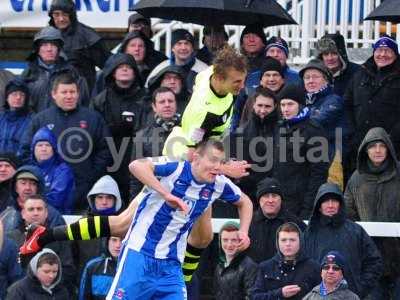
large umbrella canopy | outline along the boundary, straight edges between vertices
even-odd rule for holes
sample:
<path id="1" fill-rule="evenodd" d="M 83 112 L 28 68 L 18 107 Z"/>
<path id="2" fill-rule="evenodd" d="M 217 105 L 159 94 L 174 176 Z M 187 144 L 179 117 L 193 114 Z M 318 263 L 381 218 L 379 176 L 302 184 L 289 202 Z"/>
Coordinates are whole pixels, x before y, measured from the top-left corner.
<path id="1" fill-rule="evenodd" d="M 391 22 L 396 23 L 400 23 L 400 1 L 398 0 L 386 0 L 383 2 L 366 17 L 365 20 L 374 20 Z"/>
<path id="2" fill-rule="evenodd" d="M 206 25 L 247 25 L 255 23 L 261 23 L 264 27 L 277 25 L 290 24 L 297 24 L 295 20 L 274 0 L 140 0 L 132 9 L 147 17 L 152 17 Z"/>

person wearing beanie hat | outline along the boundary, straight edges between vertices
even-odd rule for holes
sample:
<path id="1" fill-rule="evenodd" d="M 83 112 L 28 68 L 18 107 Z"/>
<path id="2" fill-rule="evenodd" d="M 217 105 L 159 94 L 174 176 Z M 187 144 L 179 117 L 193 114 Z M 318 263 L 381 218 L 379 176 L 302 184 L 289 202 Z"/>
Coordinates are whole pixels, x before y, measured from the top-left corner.
<path id="1" fill-rule="evenodd" d="M 171 65 L 179 66 L 183 68 L 185 72 L 185 84 L 189 92 L 192 93 L 192 90 L 195 83 L 195 78 L 198 73 L 208 68 L 208 65 L 195 57 L 195 50 L 194 52 L 195 41 L 193 35 L 188 31 L 184 29 L 178 29 L 172 32 L 171 43 L 171 49 L 172 53 L 171 58 L 166 60 L 162 62 L 154 68 L 148 77 L 145 85 L 149 87 L 148 83 L 154 80 L 154 77 L 158 77 L 159 72 L 165 68 Z"/>
<path id="2" fill-rule="evenodd" d="M 151 19 L 144 16 L 140 14 L 135 12 L 135 13 L 131 15 L 128 19 L 128 32 L 139 31 L 143 33 L 148 39 L 152 38 L 153 34 L 151 27 Z"/>
<path id="3" fill-rule="evenodd" d="M 4 109 L 0 114 L 0 152 L 5 152 L 18 153 L 21 146 L 21 139 L 32 118 L 32 114 L 29 109 L 29 91 L 24 81 L 20 78 L 16 77 L 7 84 L 5 90 L 5 97 L 6 101 L 4 105 Z"/>
<path id="4" fill-rule="evenodd" d="M 285 223 L 289 222 L 293 222 L 299 227 L 301 231 L 304 231 L 306 227 L 305 223 L 299 218 L 292 214 L 286 210 L 280 182 L 276 179 L 271 177 L 266 177 L 257 184 L 257 188 L 256 197 L 258 204 L 251 223 L 249 231 L 249 235 L 251 242 L 248 252 L 248 254 L 255 262 L 259 263 L 265 260 L 271 259 L 275 255 L 277 250 L 275 241 L 278 228 Z"/>
<path id="5" fill-rule="evenodd" d="M 303 234 L 300 229 L 295 223 L 288 222 L 283 224 L 277 229 L 275 239 L 277 253 L 271 259 L 264 261 L 259 264 L 258 272 L 256 282 L 251 292 L 251 299 L 287 299 L 300 300 L 316 285 L 320 282 L 319 271 L 319 267 L 318 263 L 308 257 L 308 255 L 304 250 L 304 243 Z"/>
<path id="6" fill-rule="evenodd" d="M 336 130 L 340 127 L 343 140 L 349 138 L 349 131 L 344 114 L 344 102 L 343 98 L 335 94 L 332 85 L 332 75 L 328 69 L 320 59 L 311 59 L 305 67 L 301 69 L 299 73 L 303 80 L 306 92 L 306 105 L 310 110 L 310 118 L 320 124 L 327 132 L 329 145 L 328 154 L 330 159 L 333 160 L 336 154 L 336 142 L 337 134 Z M 343 145 L 342 150 L 336 158 L 337 161 L 341 160 L 342 153 L 348 152 Z"/>
<path id="7" fill-rule="evenodd" d="M 285 83 L 283 68 L 280 63 L 275 58 L 267 57 L 261 66 L 260 71 L 261 75 L 260 80 L 260 86 L 267 88 L 277 94 L 283 87 Z"/>
<path id="8" fill-rule="evenodd" d="M 94 29 L 86 25 L 79 22 L 77 18 L 76 7 L 74 1 L 70 0 L 52 0 L 48 14 L 50 18 L 49 25 L 60 30 L 64 41 L 64 51 L 66 56 L 71 63 L 77 70 L 79 74 L 85 78 L 90 92 L 91 93 L 96 80 L 96 67 L 102 69 L 107 59 L 111 54 L 105 45 L 102 39 Z"/>
<path id="9" fill-rule="evenodd" d="M 329 257 L 328 252 L 334 249 L 346 257 L 346 261 L 343 265 L 343 270 L 349 289 L 363 299 L 375 289 L 383 273 L 383 264 L 381 255 L 372 239 L 360 225 L 348 219 L 346 214 L 345 201 L 343 197 L 343 193 L 337 184 L 329 183 L 324 183 L 319 188 L 315 199 L 314 206 L 305 235 L 306 252 L 315 260 L 321 262 Z M 336 258 L 336 263 L 340 265 L 339 256 L 335 254 Z"/>
<path id="10" fill-rule="evenodd" d="M 362 65 L 362 68 L 354 75 L 347 88 L 344 98 L 346 104 L 345 111 L 350 127 L 353 131 L 353 135 L 352 139 L 353 143 L 351 161 L 352 168 L 351 173 L 356 167 L 356 153 L 364 137 L 371 128 L 378 127 L 382 127 L 390 136 L 398 158 L 400 151 L 400 121 L 398 114 L 400 107 L 398 87 L 400 86 L 400 61 L 398 53 L 398 46 L 394 39 L 384 35 L 375 42 L 373 55 Z"/>
<path id="11" fill-rule="evenodd" d="M 53 105 L 53 100 L 51 94 L 51 90 L 52 84 L 56 77 L 61 73 L 70 73 L 78 79 L 80 94 L 80 101 L 82 105 L 88 105 L 89 101 L 89 90 L 87 82 L 85 78 L 79 75 L 78 71 L 67 59 L 64 52 L 64 38 L 61 32 L 56 27 L 48 26 L 36 33 L 33 42 L 33 48 L 28 58 L 28 66 L 21 75 L 27 86 L 30 92 L 29 107 L 35 112 L 39 112 Z"/>
<path id="12" fill-rule="evenodd" d="M 346 267 L 346 263 L 344 257 L 337 251 L 329 251 L 324 257 L 321 262 L 321 276 L 322 280 L 321 284 L 314 287 L 312 291 L 303 298 L 303 300 L 322 300 L 326 299 L 349 300 L 359 300 L 360 298 L 348 288 L 347 280 L 346 282 L 345 278 L 344 273 Z"/>
<path id="13" fill-rule="evenodd" d="M 311 110 L 307 107 L 303 107 L 304 100 L 301 96 L 302 92 L 300 87 L 289 85 L 284 88 L 279 96 L 279 106 L 282 119 L 278 123 L 277 132 L 274 138 L 281 142 L 274 144 L 274 153 L 272 169 L 273 176 L 280 181 L 285 200 L 286 207 L 292 213 L 304 219 L 307 219 L 312 209 L 312 205 L 314 198 L 319 186 L 324 182 L 326 182 L 330 163 L 326 143 L 327 139 L 324 128 L 311 118 Z M 306 154 L 319 146 L 318 159 Z"/>
<path id="14" fill-rule="evenodd" d="M 264 59 L 263 53 L 265 46 L 266 42 L 266 38 L 263 27 L 260 23 L 257 23 L 246 26 L 242 32 L 240 38 L 240 42 L 241 52 L 247 57 L 249 66 L 249 73 L 251 73 L 258 70 L 260 66 Z"/>
<path id="15" fill-rule="evenodd" d="M 343 36 L 339 32 L 334 34 L 327 34 L 322 37 L 317 43 L 317 58 L 323 61 L 324 65 L 328 68 L 334 79 L 333 84 L 335 95 L 343 96 L 347 86 L 349 83 L 353 75 L 358 71 L 360 67 L 359 65 L 349 61 L 347 54 L 345 40 Z"/>
<path id="16" fill-rule="evenodd" d="M 289 48 L 287 43 L 282 37 L 273 36 L 267 41 L 265 49 L 265 56 L 274 58 L 280 62 L 283 68 L 283 72 L 287 83 L 302 84 L 301 80 L 298 74 L 298 72 L 293 69 L 288 67 L 287 61 L 289 54 Z"/>
<path id="17" fill-rule="evenodd" d="M 204 26 L 203 31 L 203 47 L 198 51 L 195 57 L 204 62 L 208 65 L 211 65 L 217 51 L 221 49 L 225 45 L 228 40 L 228 35 L 223 25 L 216 25 L 214 26 Z"/>
<path id="18" fill-rule="evenodd" d="M 238 252 L 238 236 L 239 224 L 231 221 L 225 223 L 221 228 L 219 235 L 219 260 L 214 273 L 214 292 L 216 299 L 230 299 L 234 300 L 245 299 L 250 296 L 250 290 L 253 285 L 254 284 L 257 272 L 257 264 L 243 252 Z"/>

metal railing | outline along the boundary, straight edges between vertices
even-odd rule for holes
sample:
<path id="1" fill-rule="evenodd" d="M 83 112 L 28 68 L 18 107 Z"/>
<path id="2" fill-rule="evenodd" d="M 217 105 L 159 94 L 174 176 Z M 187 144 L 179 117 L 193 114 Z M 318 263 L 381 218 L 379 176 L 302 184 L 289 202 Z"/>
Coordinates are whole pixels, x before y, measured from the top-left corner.
<path id="1" fill-rule="evenodd" d="M 299 64 L 303 64 L 307 62 L 312 55 L 317 40 L 327 33 L 331 33 L 340 32 L 345 38 L 348 48 L 353 49 L 369 49 L 377 38 L 383 34 L 394 35 L 398 42 L 400 42 L 400 25 L 393 25 L 389 22 L 367 21 L 362 21 L 371 11 L 381 3 L 381 0 L 278 0 L 277 2 L 290 13 L 299 25 L 292 25 L 276 26 L 264 29 L 268 37 L 279 35 L 287 41 L 291 50 L 291 56 L 288 63 Z M 163 48 L 167 56 L 170 55 L 171 49 L 170 44 L 172 31 L 177 28 L 184 28 L 196 34 L 200 48 L 202 45 L 202 26 L 193 24 L 186 24 L 174 21 L 169 23 L 162 22 L 162 20 L 156 19 L 153 22 L 156 33 L 153 38 L 157 50 Z M 240 44 L 240 34 L 243 26 L 226 26 L 226 29 L 229 34 L 229 43 L 238 48 Z"/>

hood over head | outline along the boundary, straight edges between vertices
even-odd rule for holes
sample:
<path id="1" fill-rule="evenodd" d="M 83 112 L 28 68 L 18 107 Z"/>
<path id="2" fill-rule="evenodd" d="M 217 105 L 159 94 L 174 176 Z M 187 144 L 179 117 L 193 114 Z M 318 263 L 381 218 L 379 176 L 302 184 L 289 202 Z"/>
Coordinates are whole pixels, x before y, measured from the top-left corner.
<path id="1" fill-rule="evenodd" d="M 163 76 L 167 73 L 172 73 L 176 74 L 181 78 L 183 87 L 182 86 L 182 90 L 185 89 L 185 72 L 183 68 L 179 66 L 175 65 L 169 65 L 164 68 L 160 70 L 157 74 L 149 79 L 147 84 L 148 84 L 147 88 L 151 91 L 153 91 L 157 88 L 160 87 Z"/>
<path id="2" fill-rule="evenodd" d="M 48 292 L 48 293 L 52 294 L 52 289 L 59 284 L 62 278 L 62 266 L 61 261 L 58 255 L 52 250 L 48 248 L 44 248 L 33 257 L 29 263 L 28 272 L 29 275 L 34 278 L 37 278 L 38 264 L 39 260 L 43 255 L 47 254 L 51 254 L 55 256 L 58 262 L 58 271 L 57 276 L 53 283 L 50 286 L 46 287 L 42 285 L 42 288 Z"/>
<path id="3" fill-rule="evenodd" d="M 295 261 L 301 261 L 307 258 L 305 253 L 304 246 L 305 246 L 303 233 L 300 228 L 296 223 L 292 222 L 287 222 L 278 227 L 278 228 L 276 232 L 276 238 L 275 238 L 277 254 L 273 258 L 282 262 L 284 260 L 284 256 L 280 250 L 279 245 L 279 232 L 281 231 L 282 227 L 288 224 L 292 225 L 296 230 L 299 235 L 299 241 L 300 245 L 298 253 L 297 253 Z"/>
<path id="4" fill-rule="evenodd" d="M 56 157 L 57 159 L 61 159 L 61 158 L 58 153 L 57 140 L 57 139 L 53 132 L 46 126 L 45 126 L 41 128 L 33 135 L 31 146 L 32 160 L 36 162 L 37 161 L 34 154 L 34 150 L 37 143 L 40 142 L 44 141 L 48 142 L 51 146 L 53 150 L 53 157 Z"/>
<path id="5" fill-rule="evenodd" d="M 113 195 L 116 199 L 114 207 L 114 212 L 118 212 L 121 208 L 122 206 L 122 202 L 120 193 L 117 182 L 109 175 L 106 175 L 102 177 L 93 185 L 87 196 L 88 203 L 91 211 L 94 212 L 100 212 L 96 210 L 94 200 L 95 202 L 95 196 L 98 194 L 106 194 Z"/>
<path id="6" fill-rule="evenodd" d="M 137 81 L 141 87 L 142 86 L 142 82 L 138 68 L 134 58 L 131 55 L 123 53 L 118 53 L 113 55 L 108 58 L 103 69 L 103 72 L 106 83 L 108 84 L 115 81 L 113 74 L 115 70 L 119 66 L 122 64 L 127 64 L 134 70 L 135 76 L 133 85 Z"/>
<path id="7" fill-rule="evenodd" d="M 368 156 L 367 151 L 368 147 L 371 143 L 379 141 L 383 142 L 386 146 L 388 151 L 387 152 L 387 157 L 386 159 L 388 166 L 393 167 L 397 169 L 396 157 L 396 153 L 392 142 L 387 132 L 383 128 L 379 127 L 374 127 L 368 131 L 359 147 L 358 151 L 357 160 L 357 170 L 361 173 L 368 173 L 371 171 L 369 162 L 370 160 Z"/>
<path id="8" fill-rule="evenodd" d="M 33 48 L 27 59 L 28 61 L 32 61 L 35 60 L 38 55 L 40 45 L 44 42 L 53 42 L 58 48 L 58 55 L 64 58 L 65 60 L 66 56 L 62 50 L 64 45 L 64 40 L 60 31 L 56 28 L 51 26 L 47 26 L 42 29 L 37 33 L 35 35 L 33 41 Z"/>
<path id="9" fill-rule="evenodd" d="M 64 11 L 62 12 L 68 13 L 71 21 L 71 24 L 75 24 L 77 21 L 77 16 L 75 4 L 72 0 L 53 0 L 51 3 L 50 8 L 48 14 L 50 18 L 49 25 L 54 26 L 55 26 L 54 21 L 52 15 L 54 11 L 59 10 Z"/>
<path id="10" fill-rule="evenodd" d="M 319 188 L 315 199 L 313 211 L 309 223 L 309 228 L 311 229 L 317 224 L 322 221 L 322 222 L 330 224 L 331 222 L 335 226 L 342 224 L 346 218 L 345 206 L 344 201 L 343 194 L 340 188 L 337 184 L 329 183 L 324 183 Z M 340 205 L 339 210 L 337 214 L 331 217 L 322 215 L 320 212 L 321 203 L 327 199 L 327 197 L 335 199 L 339 201 Z"/>
<path id="11" fill-rule="evenodd" d="M 139 38 L 143 40 L 145 45 L 146 51 L 145 56 L 146 58 L 148 54 L 151 49 L 153 49 L 153 45 L 151 40 L 143 33 L 140 31 L 133 31 L 127 33 L 121 43 L 120 47 L 118 48 L 118 52 L 120 53 L 124 53 L 129 42 L 131 40 L 135 38 Z"/>

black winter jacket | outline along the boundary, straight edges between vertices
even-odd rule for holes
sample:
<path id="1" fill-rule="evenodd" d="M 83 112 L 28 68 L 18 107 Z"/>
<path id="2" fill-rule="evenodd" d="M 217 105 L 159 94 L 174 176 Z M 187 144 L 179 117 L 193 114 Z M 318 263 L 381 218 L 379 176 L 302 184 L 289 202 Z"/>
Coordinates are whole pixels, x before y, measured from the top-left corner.
<path id="1" fill-rule="evenodd" d="M 248 299 L 250 295 L 250 290 L 254 283 L 257 273 L 257 264 L 252 261 L 245 253 L 241 253 L 231 261 L 231 262 L 226 268 L 222 262 L 217 265 L 214 276 L 214 287 L 216 300 L 239 300 Z"/>
<path id="2" fill-rule="evenodd" d="M 327 186 L 327 188 L 321 188 L 316 197 L 314 208 L 308 227 L 305 232 L 305 248 L 308 254 L 317 261 L 321 261 L 326 254 L 330 251 L 337 251 L 344 254 L 347 263 L 344 271 L 344 275 L 349 285 L 349 289 L 355 293 L 361 298 L 367 296 L 377 283 L 382 274 L 383 268 L 382 258 L 376 246 L 372 240 L 362 227 L 346 218 L 345 207 L 343 197 L 341 192 L 338 187 Z M 334 194 L 340 199 L 340 208 L 338 213 L 332 217 L 325 216 L 320 214 L 321 199 L 327 194 Z"/>
<path id="3" fill-rule="evenodd" d="M 64 137 L 59 142 L 59 146 L 63 157 L 70 165 L 74 173 L 75 180 L 78 184 L 76 186 L 76 192 L 75 207 L 83 208 L 87 207 L 86 194 L 97 179 L 104 175 L 111 160 L 110 153 L 105 138 L 110 136 L 108 128 L 100 114 L 85 107 L 78 106 L 75 110 L 69 111 L 65 111 L 55 106 L 45 110 L 38 114 L 33 118 L 31 123 L 23 138 L 22 149 L 24 159 L 30 158 L 30 147 L 32 138 L 38 129 L 44 126 L 48 126 L 53 132 L 57 138 Z M 71 148 L 71 144 L 77 146 Z M 80 143 L 76 143 L 79 139 Z"/>
<path id="4" fill-rule="evenodd" d="M 400 121 L 398 117 L 400 113 L 400 102 L 398 101 L 400 93 L 400 59 L 398 58 L 393 64 L 378 70 L 374 61 L 373 56 L 364 63 L 359 71 L 355 73 L 351 82 L 349 85 L 344 97 L 345 103 L 345 109 L 348 120 L 353 128 L 352 132 L 355 132 L 353 149 L 357 149 L 368 130 L 374 127 L 383 127 L 390 135 L 397 154 L 400 154 Z"/>

